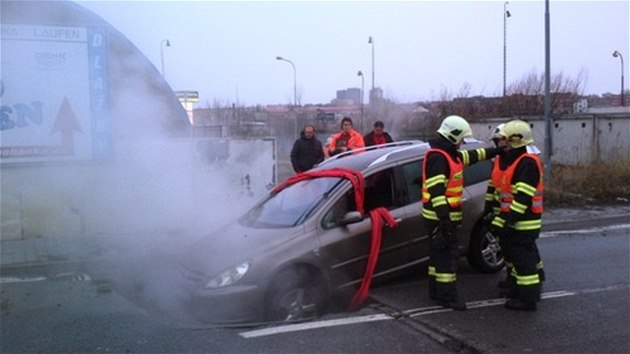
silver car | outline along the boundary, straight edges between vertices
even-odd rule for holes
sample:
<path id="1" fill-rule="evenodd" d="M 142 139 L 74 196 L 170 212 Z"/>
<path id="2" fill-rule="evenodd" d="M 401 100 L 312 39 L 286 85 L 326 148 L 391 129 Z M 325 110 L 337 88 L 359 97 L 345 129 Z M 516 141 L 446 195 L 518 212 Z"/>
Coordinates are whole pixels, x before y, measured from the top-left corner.
<path id="1" fill-rule="evenodd" d="M 316 317 L 324 313 L 330 304 L 346 304 L 361 283 L 369 253 L 372 224 L 368 212 L 377 207 L 386 207 L 399 224 L 395 229 L 384 227 L 380 252 L 373 278 L 375 282 L 422 270 L 428 259 L 428 233 L 422 223 L 421 183 L 422 159 L 430 145 L 417 141 L 371 147 L 360 153 L 337 156 L 321 163 L 314 171 L 342 168 L 360 171 L 365 179 L 365 216 L 356 210 L 353 187 L 348 180 L 336 177 L 317 178 L 298 182 L 276 193 L 271 193 L 252 208 L 235 223 L 215 232 L 197 244 L 181 263 L 179 272 L 187 309 L 198 319 L 213 323 L 235 323 L 269 321 L 297 321 Z M 496 272 L 504 266 L 498 243 L 483 223 L 484 198 L 491 168 L 491 161 L 483 161 L 465 169 L 464 218 L 459 235 L 461 252 L 477 270 L 484 272 Z M 472 149 L 486 145 L 475 142 L 463 145 L 461 149 Z"/>

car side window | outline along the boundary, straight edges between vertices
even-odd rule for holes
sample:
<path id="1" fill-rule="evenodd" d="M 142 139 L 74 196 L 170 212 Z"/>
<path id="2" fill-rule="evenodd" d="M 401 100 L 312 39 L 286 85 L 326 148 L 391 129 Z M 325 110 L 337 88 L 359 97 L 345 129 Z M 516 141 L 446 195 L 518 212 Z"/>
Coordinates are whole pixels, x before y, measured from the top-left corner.
<path id="1" fill-rule="evenodd" d="M 422 179 L 422 161 L 413 161 L 415 162 L 408 163 L 402 166 L 403 175 L 405 186 L 407 193 L 407 197 L 405 201 L 405 205 L 411 204 L 417 202 L 421 201 Z"/>
<path id="2" fill-rule="evenodd" d="M 483 160 L 485 161 L 480 161 L 465 168 L 464 171 L 464 182 L 465 186 L 467 186 L 481 182 L 490 179 L 491 175 L 492 165 L 493 164 L 492 160 Z"/>
<path id="3" fill-rule="evenodd" d="M 378 207 L 384 207 L 390 209 L 395 206 L 394 199 L 394 182 L 392 169 L 388 169 L 377 173 L 365 179 L 364 208 L 366 213 Z M 339 221 L 344 217 L 347 212 L 356 210 L 354 193 L 354 189 L 350 189 L 346 194 L 335 203 L 325 215 L 322 221 L 322 227 L 325 229 L 333 228 L 339 225 Z"/>
<path id="4" fill-rule="evenodd" d="M 365 198 L 364 203 L 365 211 L 368 212 L 378 207 L 384 207 L 390 209 L 394 206 L 394 190 L 393 169 L 386 169 L 370 176 L 365 179 Z"/>

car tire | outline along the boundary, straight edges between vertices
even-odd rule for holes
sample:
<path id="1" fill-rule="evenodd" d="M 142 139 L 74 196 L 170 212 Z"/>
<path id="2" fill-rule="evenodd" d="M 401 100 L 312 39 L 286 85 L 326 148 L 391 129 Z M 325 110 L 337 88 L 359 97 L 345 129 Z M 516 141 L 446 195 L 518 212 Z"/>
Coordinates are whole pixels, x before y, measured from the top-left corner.
<path id="1" fill-rule="evenodd" d="M 470 265 L 479 271 L 485 273 L 495 273 L 501 270 L 505 264 L 499 243 L 499 239 L 492 234 L 487 226 L 480 221 L 473 230 L 471 235 L 467 258 Z"/>
<path id="2" fill-rule="evenodd" d="M 290 322 L 306 320 L 316 318 L 322 315 L 324 311 L 326 293 L 321 275 L 317 271 L 309 269 L 305 267 L 295 267 L 283 271 L 276 276 L 272 283 L 267 297 L 266 306 L 266 320 L 276 322 Z"/>

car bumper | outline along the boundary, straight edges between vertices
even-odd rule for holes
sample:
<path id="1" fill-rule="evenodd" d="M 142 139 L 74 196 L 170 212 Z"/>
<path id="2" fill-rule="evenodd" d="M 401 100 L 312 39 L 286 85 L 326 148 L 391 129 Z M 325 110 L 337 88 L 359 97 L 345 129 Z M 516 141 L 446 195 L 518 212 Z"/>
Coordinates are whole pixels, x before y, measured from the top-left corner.
<path id="1" fill-rule="evenodd" d="M 263 321 L 264 317 L 264 289 L 258 285 L 240 285 L 238 286 L 228 286 L 223 288 L 211 289 L 200 289 L 188 292 L 188 298 L 186 301 L 186 307 L 190 314 L 197 320 L 204 323 L 221 324 L 232 324 L 255 323 Z"/>

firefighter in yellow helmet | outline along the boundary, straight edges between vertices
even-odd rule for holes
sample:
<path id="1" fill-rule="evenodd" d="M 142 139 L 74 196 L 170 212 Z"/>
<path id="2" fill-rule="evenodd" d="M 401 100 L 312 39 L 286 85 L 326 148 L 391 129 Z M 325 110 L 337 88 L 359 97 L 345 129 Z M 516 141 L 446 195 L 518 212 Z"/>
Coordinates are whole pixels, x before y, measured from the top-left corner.
<path id="1" fill-rule="evenodd" d="M 469 123 L 462 117 L 453 115 L 445 118 L 437 131 L 437 137 L 429 142 L 431 147 L 426 153 L 423 162 L 422 187 L 422 199 L 423 205 L 422 216 L 426 229 L 432 233 L 429 242 L 429 297 L 437 301 L 439 305 L 457 310 L 466 310 L 465 302 L 458 298 L 456 284 L 456 273 L 459 256 L 458 244 L 456 232 L 458 226 L 462 220 L 463 171 L 464 167 L 482 160 L 489 159 L 499 153 L 500 149 L 496 148 L 488 149 L 483 148 L 467 151 L 459 149 L 465 137 L 473 136 Z"/>
<path id="2" fill-rule="evenodd" d="M 543 209 L 543 180 L 542 176 L 543 172 L 542 164 L 538 155 L 533 148 L 534 139 L 529 124 L 521 120 L 511 120 L 504 126 L 501 133 L 505 138 L 506 152 L 500 157 L 501 173 L 492 177 L 496 189 L 500 194 L 500 209 L 498 214 L 492 221 L 492 229 L 493 233 L 503 239 L 509 260 L 513 266 L 509 271 L 505 286 L 505 293 L 510 299 L 506 302 L 505 307 L 512 310 L 535 311 L 537 307 L 536 303 L 540 300 L 541 277 L 537 265 L 540 261 L 536 240 L 539 236 Z"/>

